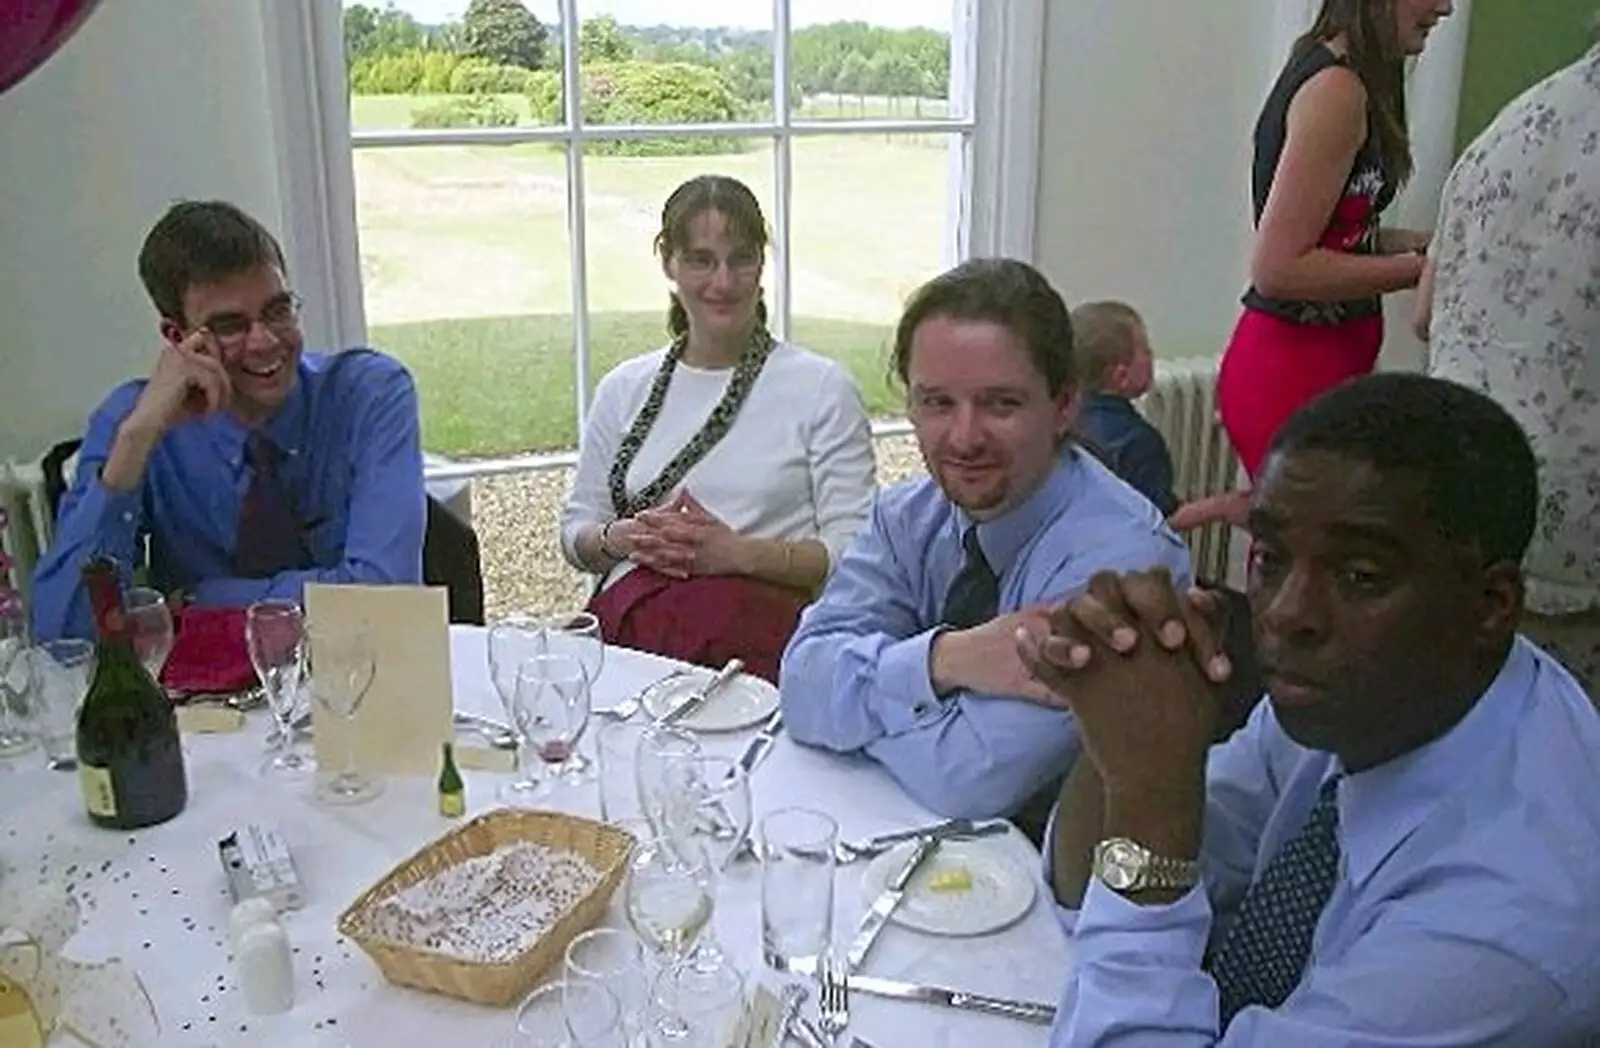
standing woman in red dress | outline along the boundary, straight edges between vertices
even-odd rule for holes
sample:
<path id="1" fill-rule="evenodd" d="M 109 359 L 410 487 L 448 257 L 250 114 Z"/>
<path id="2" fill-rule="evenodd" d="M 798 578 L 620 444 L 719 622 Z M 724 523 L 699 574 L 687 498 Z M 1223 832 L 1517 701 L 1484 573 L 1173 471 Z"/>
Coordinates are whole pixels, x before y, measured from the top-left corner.
<path id="1" fill-rule="evenodd" d="M 1298 407 L 1322 391 L 1373 369 L 1383 340 L 1381 295 L 1417 285 L 1429 234 L 1380 227 L 1379 217 L 1413 170 L 1404 99 L 1404 60 L 1423 51 L 1431 29 L 1454 9 L 1450 0 L 1324 0 L 1314 25 L 1295 45 L 1261 112 L 1255 129 L 1252 185 L 1256 227 L 1251 263 L 1251 286 L 1221 364 L 1218 383 L 1218 413 L 1243 466 L 1253 481 L 1275 431 Z"/>

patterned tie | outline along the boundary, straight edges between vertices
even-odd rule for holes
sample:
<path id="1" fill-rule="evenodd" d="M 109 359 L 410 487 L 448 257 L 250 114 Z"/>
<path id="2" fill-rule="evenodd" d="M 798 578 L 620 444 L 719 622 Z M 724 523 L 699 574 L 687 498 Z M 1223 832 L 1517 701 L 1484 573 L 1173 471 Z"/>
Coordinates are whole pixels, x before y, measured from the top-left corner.
<path id="1" fill-rule="evenodd" d="M 967 560 L 948 589 L 940 622 L 957 629 L 967 629 L 986 623 L 997 616 L 999 601 L 999 581 L 986 559 L 978 539 L 977 526 L 972 524 L 962 537 Z"/>
<path id="2" fill-rule="evenodd" d="M 266 578 L 284 571 L 309 567 L 309 558 L 301 540 L 300 525 L 278 477 L 279 452 L 269 439 L 254 431 L 246 442 L 245 457 L 252 470 L 252 480 L 241 503 L 232 562 L 232 572 L 239 577 Z"/>
<path id="3" fill-rule="evenodd" d="M 1340 863 L 1336 777 L 1324 784 L 1302 830 L 1285 844 L 1245 894 L 1234 923 L 1215 952 L 1207 959 L 1206 967 L 1219 988 L 1220 1030 L 1225 1030 L 1237 1012 L 1252 1004 L 1273 1008 L 1281 1004 L 1301 981 L 1310 955 L 1314 931 L 1337 878 Z"/>

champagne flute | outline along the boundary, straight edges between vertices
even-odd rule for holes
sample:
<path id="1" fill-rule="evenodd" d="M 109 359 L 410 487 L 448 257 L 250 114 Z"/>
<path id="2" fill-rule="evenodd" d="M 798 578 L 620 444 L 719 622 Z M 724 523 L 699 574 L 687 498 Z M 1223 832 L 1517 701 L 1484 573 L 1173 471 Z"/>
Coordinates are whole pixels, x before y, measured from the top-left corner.
<path id="1" fill-rule="evenodd" d="M 26 709 L 26 692 L 30 685 L 32 667 L 25 655 L 30 647 L 27 617 L 21 598 L 8 588 L 0 587 L 0 757 L 12 757 L 28 752 L 36 745 L 36 741 L 20 720 Z"/>
<path id="2" fill-rule="evenodd" d="M 669 725 L 653 724 L 644 728 L 640 738 L 634 764 L 639 806 L 656 835 L 668 833 L 668 807 L 674 803 L 671 784 L 667 780 L 666 762 L 676 757 L 701 755 L 701 746 L 698 738 L 684 729 Z"/>
<path id="3" fill-rule="evenodd" d="M 269 742 L 270 752 L 263 770 L 272 775 L 302 774 L 310 768 L 311 762 L 293 748 L 292 720 L 296 710 L 305 676 L 307 656 L 304 618 L 299 606 L 292 601 L 268 600 L 251 604 L 246 611 L 246 638 L 249 655 L 277 726 Z"/>
<path id="4" fill-rule="evenodd" d="M 564 777 L 578 738 L 587 722 L 590 712 L 588 679 L 579 661 L 568 656 L 556 654 L 542 654 L 525 660 L 518 672 L 516 699 L 518 726 L 529 747 L 546 763 L 558 765 L 553 773 L 558 777 Z"/>
<path id="5" fill-rule="evenodd" d="M 360 773 L 356 766 L 354 719 L 376 675 L 376 658 L 374 648 L 365 627 L 360 625 L 343 629 L 319 628 L 313 623 L 310 633 L 310 658 L 311 686 L 314 697 L 326 712 L 340 723 L 344 759 L 341 770 L 323 781 L 317 789 L 317 796 L 326 803 L 347 805 L 368 802 L 382 792 L 382 782 Z"/>
<path id="6" fill-rule="evenodd" d="M 174 643 L 174 624 L 166 598 L 158 590 L 148 587 L 132 587 L 126 591 L 124 599 L 125 612 L 132 631 L 134 647 L 141 661 L 154 679 L 160 684 L 160 674 Z"/>
<path id="7" fill-rule="evenodd" d="M 664 816 L 670 835 L 675 839 L 693 835 L 702 842 L 717 869 L 722 871 L 744 845 L 749 836 L 753 819 L 750 784 L 747 773 L 737 760 L 729 757 L 697 754 L 679 754 L 665 757 L 663 774 L 668 800 L 664 808 Z"/>
<path id="8" fill-rule="evenodd" d="M 625 892 L 625 911 L 629 925 L 664 964 L 677 965 L 688 957 L 712 917 L 714 904 L 714 872 L 704 847 L 695 839 L 677 840 L 661 836 L 637 844 L 631 853 Z"/>

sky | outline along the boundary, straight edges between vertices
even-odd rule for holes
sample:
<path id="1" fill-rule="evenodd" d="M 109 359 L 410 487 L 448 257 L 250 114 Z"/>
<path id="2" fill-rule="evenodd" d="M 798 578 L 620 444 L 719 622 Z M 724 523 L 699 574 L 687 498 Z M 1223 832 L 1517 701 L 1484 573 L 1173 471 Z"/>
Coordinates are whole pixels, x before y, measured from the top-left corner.
<path id="1" fill-rule="evenodd" d="M 772 0 L 578 0 L 579 19 L 610 13 L 622 24 L 701 26 L 730 26 L 740 28 L 771 28 Z M 791 18 L 795 26 L 844 20 L 863 20 L 873 24 L 898 27 L 923 26 L 949 31 L 955 0 L 831 0 L 791 0 Z M 428 25 L 459 19 L 467 4 L 467 0 L 392 0 L 394 6 Z M 557 5 L 556 0 L 527 0 L 527 7 L 543 20 L 553 21 Z M 369 6 L 382 7 L 389 0 L 364 0 Z"/>

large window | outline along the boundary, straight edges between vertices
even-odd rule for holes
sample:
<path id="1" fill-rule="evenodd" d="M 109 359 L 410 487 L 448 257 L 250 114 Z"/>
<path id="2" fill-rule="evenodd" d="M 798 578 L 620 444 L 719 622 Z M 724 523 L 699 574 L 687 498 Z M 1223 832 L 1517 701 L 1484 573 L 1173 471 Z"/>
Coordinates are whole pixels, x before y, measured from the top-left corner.
<path id="1" fill-rule="evenodd" d="M 883 376 L 888 336 L 908 291 L 967 252 L 973 199 L 977 17 L 974 0 L 724 0 L 395 0 L 386 6 L 346 3 L 343 13 L 363 310 L 370 341 L 404 359 L 418 377 L 427 450 L 489 473 L 559 459 L 574 447 L 592 386 L 616 361 L 663 345 L 666 285 L 651 248 L 665 196 L 682 180 L 707 171 L 739 176 L 760 198 L 775 236 L 764 282 L 774 331 L 848 364 L 878 418 L 895 416 L 900 403 Z"/>

